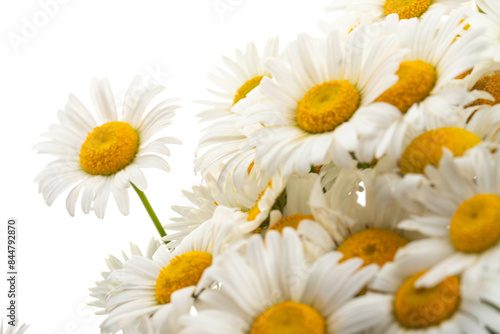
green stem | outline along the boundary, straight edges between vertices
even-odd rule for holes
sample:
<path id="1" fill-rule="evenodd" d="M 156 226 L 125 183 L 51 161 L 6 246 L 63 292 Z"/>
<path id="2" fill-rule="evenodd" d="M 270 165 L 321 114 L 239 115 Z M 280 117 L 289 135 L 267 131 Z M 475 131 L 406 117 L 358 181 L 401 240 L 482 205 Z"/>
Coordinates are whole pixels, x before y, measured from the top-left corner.
<path id="1" fill-rule="evenodd" d="M 145 194 L 132 183 L 131 184 L 132 186 L 138 195 L 142 202 L 145 208 L 154 224 L 160 235 L 162 237 L 166 236 L 166 233 L 157 216 L 147 198 Z"/>

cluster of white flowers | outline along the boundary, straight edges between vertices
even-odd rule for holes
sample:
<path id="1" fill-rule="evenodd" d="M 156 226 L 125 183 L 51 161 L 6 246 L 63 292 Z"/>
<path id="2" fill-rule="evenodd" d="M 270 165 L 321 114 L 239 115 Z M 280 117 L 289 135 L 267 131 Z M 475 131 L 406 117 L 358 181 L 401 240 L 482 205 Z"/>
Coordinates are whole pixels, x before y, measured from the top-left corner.
<path id="1" fill-rule="evenodd" d="M 180 215 L 162 227 L 172 233 L 150 243 L 145 255 L 133 244 L 131 257 L 107 259 L 109 270 L 91 291 L 106 318 L 101 325 L 101 333 L 150 334 L 183 333 L 315 334 L 372 333 L 500 333 L 500 100 L 500 2 L 496 0 L 334 0 L 328 11 L 334 17 L 340 9 L 343 16 L 321 25 L 326 35 L 320 38 L 302 34 L 282 49 L 277 38 L 269 39 L 261 54 L 251 42 L 245 52 L 237 50 L 235 59 L 223 58 L 227 68 L 209 76 L 220 89 L 211 91 L 215 97 L 199 116 L 208 125 L 201 138 L 194 167 L 203 177 L 203 183 L 183 193 L 193 205 L 172 207 Z M 140 195 L 147 185 L 141 167 L 170 168 L 160 155 L 170 155 L 165 145 L 179 142 L 172 138 L 149 139 L 170 122 L 176 107 L 166 100 L 143 117 L 148 104 L 162 88 L 155 86 L 138 91 L 138 80 L 133 83 L 124 102 L 123 118 L 119 120 L 108 83 L 102 80 L 94 82 L 92 92 L 102 123 L 98 123 L 73 95 L 48 134 L 50 141 L 36 145 L 39 151 L 60 157 L 36 178 L 48 204 L 73 184 L 66 205 L 72 215 L 81 190 L 83 212 L 94 211 L 103 218 L 108 197 L 112 193 L 124 215 L 129 211 L 127 189 L 131 184 Z"/>

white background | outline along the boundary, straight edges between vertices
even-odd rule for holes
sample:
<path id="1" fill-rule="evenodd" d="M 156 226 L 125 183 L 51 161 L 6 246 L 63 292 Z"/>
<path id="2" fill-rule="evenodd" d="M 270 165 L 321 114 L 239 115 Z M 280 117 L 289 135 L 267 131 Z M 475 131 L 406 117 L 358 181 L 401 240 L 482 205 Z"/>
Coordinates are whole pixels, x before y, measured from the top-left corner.
<path id="1" fill-rule="evenodd" d="M 189 189 L 200 180 L 193 172 L 192 162 L 201 127 L 194 116 L 204 108 L 192 101 L 212 98 L 205 89 L 213 86 L 205 75 L 221 64 L 220 55 L 234 56 L 235 48 L 245 48 L 248 41 L 254 41 L 261 50 L 268 37 L 279 35 L 282 46 L 304 30 L 319 35 L 316 22 L 323 17 L 328 0 L 305 1 L 265 0 L 158 0 L 130 1 L 62 0 L 49 8 L 50 16 L 44 13 L 43 2 L 55 4 L 55 0 L 2 1 L 0 5 L 1 39 L 0 85 L 1 149 L 0 217 L 1 221 L 0 268 L 6 273 L 6 224 L 9 217 L 17 217 L 19 221 L 18 266 L 18 314 L 22 322 L 32 324 L 28 333 L 43 334 L 97 333 L 102 318 L 93 315 L 93 310 L 89 305 L 88 289 L 106 268 L 104 259 L 109 254 L 118 255 L 132 241 L 144 249 L 149 239 L 157 233 L 135 194 L 131 192 L 131 214 L 127 217 L 122 217 L 111 199 L 104 220 L 97 219 L 94 214 L 84 215 L 78 205 L 75 218 L 68 215 L 65 208 L 65 192 L 50 208 L 46 205 L 34 182 L 35 176 L 53 157 L 36 154 L 32 149 L 33 144 L 41 141 L 50 124 L 57 122 L 56 111 L 65 105 L 69 93 L 73 93 L 92 110 L 89 88 L 93 76 L 108 76 L 117 100 L 122 97 L 131 79 L 137 74 L 145 75 L 168 86 L 163 96 L 181 98 L 183 107 L 179 110 L 172 126 L 162 134 L 179 137 L 185 144 L 181 147 L 172 146 L 171 173 L 152 170 L 145 171 L 150 185 L 146 193 L 163 224 L 173 215 L 170 205 L 186 203 L 180 189 Z M 7 291 L 6 280 L 2 278 L 0 286 L 0 316 L 6 315 Z M 35 24 L 35 30 L 26 27 Z"/>

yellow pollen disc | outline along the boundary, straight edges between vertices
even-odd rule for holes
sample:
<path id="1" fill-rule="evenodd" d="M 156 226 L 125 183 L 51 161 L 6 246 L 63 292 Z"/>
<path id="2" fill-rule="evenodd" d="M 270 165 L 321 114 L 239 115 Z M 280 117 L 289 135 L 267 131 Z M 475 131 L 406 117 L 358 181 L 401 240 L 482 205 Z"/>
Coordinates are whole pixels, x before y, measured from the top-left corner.
<path id="1" fill-rule="evenodd" d="M 266 310 L 256 317 L 251 327 L 250 334 L 326 334 L 326 324 L 324 319 L 320 313 L 314 308 L 308 305 L 291 301 L 286 301 L 274 305 Z"/>
<path id="2" fill-rule="evenodd" d="M 260 200 L 263 195 L 268 188 L 272 189 L 272 179 L 268 184 L 266 188 L 260 192 L 257 199 L 255 204 L 254 205 L 248 212 L 247 221 L 251 221 L 255 220 L 260 213 L 261 212 L 258 206 Z"/>
<path id="3" fill-rule="evenodd" d="M 87 173 L 95 175 L 110 175 L 115 173 L 127 166 L 134 159 L 139 147 L 139 137 L 137 132 L 127 123 L 114 121 L 106 123 L 101 126 L 95 128 L 88 135 L 81 148 L 79 157 L 81 166 Z"/>
<path id="4" fill-rule="evenodd" d="M 420 60 L 413 61 L 402 62 L 396 74 L 398 75 L 399 79 L 396 83 L 376 99 L 376 102 L 386 102 L 398 108 L 402 113 L 406 113 L 413 104 L 420 102 L 428 96 L 434 87 L 437 76 L 434 66 Z"/>
<path id="5" fill-rule="evenodd" d="M 360 95 L 357 89 L 347 81 L 329 81 L 315 86 L 305 94 L 302 100 L 298 102 L 296 117 L 298 124 L 302 130 L 312 133 L 320 133 L 334 130 L 336 127 L 349 120 L 358 108 L 360 101 Z"/>
<path id="6" fill-rule="evenodd" d="M 410 19 L 414 17 L 419 17 L 426 12 L 432 3 L 432 0 L 386 0 L 384 5 L 385 11 L 386 16 L 394 13 L 398 14 L 400 20 L 403 19 Z"/>
<path id="7" fill-rule="evenodd" d="M 478 194 L 467 200 L 460 205 L 452 218 L 450 225 L 450 238 L 452 243 L 457 250 L 466 253 L 480 253 L 496 245 L 500 240 L 500 196 L 493 194 Z"/>
<path id="8" fill-rule="evenodd" d="M 424 169 L 429 163 L 438 168 L 442 153 L 442 147 L 449 148 L 455 157 L 461 156 L 469 149 L 480 143 L 481 139 L 475 134 L 465 129 L 450 127 L 446 127 L 428 131 L 415 138 L 406 148 L 402 155 L 400 162 L 401 174 L 414 173 L 424 174 Z"/>
<path id="9" fill-rule="evenodd" d="M 441 282 L 432 288 L 422 288 L 418 289 L 414 287 L 415 281 L 426 272 L 421 272 L 410 277 L 404 281 L 397 291 L 394 301 L 394 311 L 396 319 L 402 326 L 412 329 L 420 329 L 438 325 L 443 321 L 450 318 L 458 309 L 460 302 L 460 282 L 458 276 L 451 276 Z"/>
<path id="10" fill-rule="evenodd" d="M 493 75 L 489 76 L 486 76 L 481 79 L 473 86 L 472 90 L 480 90 L 485 91 L 489 93 L 494 97 L 494 101 L 482 99 L 479 99 L 473 102 L 470 106 L 483 105 L 495 105 L 500 103 L 500 75 Z"/>
<path id="11" fill-rule="evenodd" d="M 283 218 L 279 221 L 272 227 L 269 229 L 279 231 L 281 234 L 285 227 L 293 227 L 296 231 L 301 221 L 306 219 L 310 220 L 314 220 L 314 216 L 310 215 L 295 214 L 290 216 Z"/>
<path id="12" fill-rule="evenodd" d="M 212 263 L 212 255 L 201 251 L 192 251 L 180 255 L 173 258 L 167 266 L 163 268 L 158 277 L 155 284 L 155 297 L 159 304 L 164 304 L 169 303 L 172 293 L 185 287 L 196 285 L 199 281 L 205 269 L 209 267 Z"/>
<path id="13" fill-rule="evenodd" d="M 233 106 L 234 105 L 238 102 L 246 97 L 248 93 L 249 93 L 255 88 L 259 85 L 264 76 L 258 76 L 251 79 L 246 82 L 238 89 L 237 93 L 234 98 L 233 102 Z"/>
<path id="14" fill-rule="evenodd" d="M 395 254 L 399 248 L 406 245 L 409 241 L 392 230 L 377 228 L 367 228 L 351 235 L 342 242 L 336 250 L 344 254 L 341 262 L 357 256 L 363 260 L 365 266 L 371 264 L 377 264 L 381 266 L 388 262 L 392 262 Z"/>

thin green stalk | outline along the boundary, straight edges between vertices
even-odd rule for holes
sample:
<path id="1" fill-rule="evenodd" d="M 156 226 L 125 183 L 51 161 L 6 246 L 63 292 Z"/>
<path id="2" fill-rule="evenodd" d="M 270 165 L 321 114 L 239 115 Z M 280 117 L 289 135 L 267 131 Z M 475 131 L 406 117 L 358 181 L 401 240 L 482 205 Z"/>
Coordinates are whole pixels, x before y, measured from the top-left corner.
<path id="1" fill-rule="evenodd" d="M 154 211 L 145 194 L 132 183 L 131 184 L 132 186 L 138 195 L 142 202 L 145 208 L 154 224 L 160 235 L 162 237 L 166 236 L 166 233 L 155 212 Z"/>

